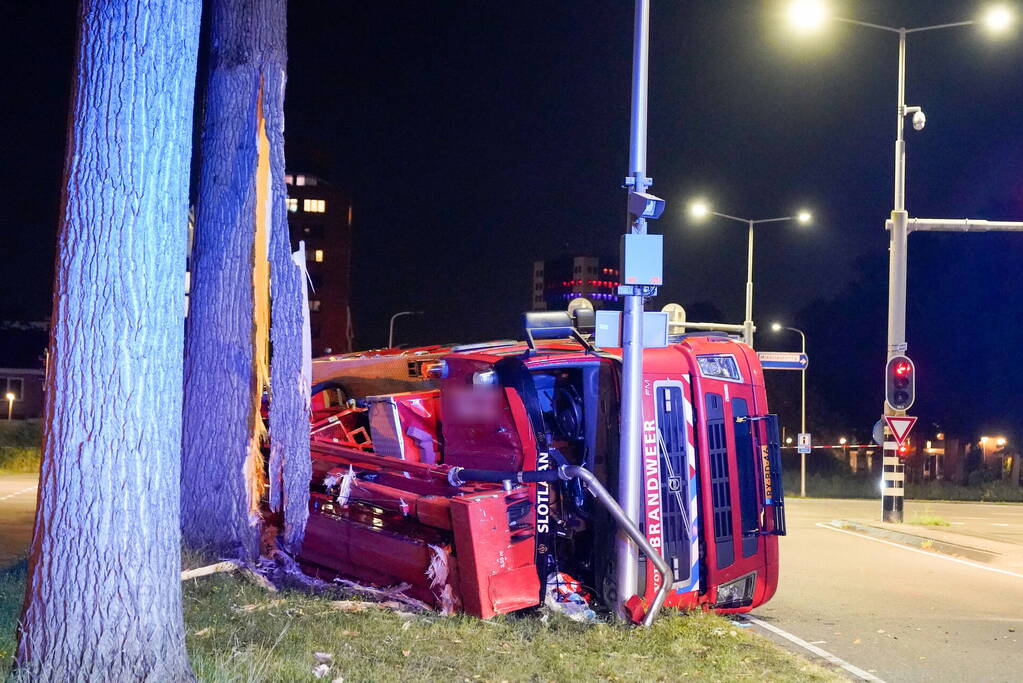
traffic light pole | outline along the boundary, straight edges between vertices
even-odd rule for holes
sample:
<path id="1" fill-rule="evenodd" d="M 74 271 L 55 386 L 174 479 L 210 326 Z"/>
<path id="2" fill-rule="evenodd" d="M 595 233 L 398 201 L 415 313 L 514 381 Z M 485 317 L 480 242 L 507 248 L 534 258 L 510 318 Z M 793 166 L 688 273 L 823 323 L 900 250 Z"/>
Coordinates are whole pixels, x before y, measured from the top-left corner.
<path id="1" fill-rule="evenodd" d="M 886 361 L 907 350 L 905 330 L 907 274 L 907 213 L 905 209 L 905 159 L 904 122 L 906 113 L 905 92 L 906 29 L 899 29 L 897 127 L 895 148 L 894 207 L 891 216 L 889 263 L 889 280 L 887 350 Z M 886 424 L 884 434 L 882 469 L 882 521 L 900 524 L 903 520 L 905 467 L 898 456 L 896 444 Z M 889 416 L 901 414 L 885 402 L 884 415 Z"/>

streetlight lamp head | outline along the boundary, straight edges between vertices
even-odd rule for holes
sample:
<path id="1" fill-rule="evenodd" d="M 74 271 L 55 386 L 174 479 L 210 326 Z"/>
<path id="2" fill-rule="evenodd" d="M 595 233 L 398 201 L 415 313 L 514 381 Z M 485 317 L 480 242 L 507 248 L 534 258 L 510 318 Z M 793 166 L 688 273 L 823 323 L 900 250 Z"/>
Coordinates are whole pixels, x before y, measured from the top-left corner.
<path id="1" fill-rule="evenodd" d="M 802 224 L 809 224 L 812 220 L 812 214 L 808 211 L 802 210 L 798 212 L 796 217 L 798 222 Z"/>
<path id="2" fill-rule="evenodd" d="M 1005 437 L 1000 437 L 996 439 L 996 445 L 1000 446 L 1004 446 L 1005 445 L 1007 441 Z"/>
<path id="3" fill-rule="evenodd" d="M 697 200 L 690 203 L 689 208 L 689 213 L 692 218 L 697 220 L 706 218 L 710 213 L 710 209 L 707 203 L 702 200 Z"/>
<path id="4" fill-rule="evenodd" d="M 823 0 L 793 0 L 789 5 L 787 11 L 788 24 L 797 31 L 803 33 L 810 33 L 819 30 L 828 17 L 829 12 Z"/>
<path id="5" fill-rule="evenodd" d="M 14 393 L 10 392 L 7 392 L 5 396 L 6 400 L 10 401 L 14 401 L 16 397 Z"/>
<path id="6" fill-rule="evenodd" d="M 994 33 L 1001 33 L 1005 31 L 1012 25 L 1014 18 L 1012 13 L 1009 8 L 1003 5 L 996 5 L 988 8 L 985 12 L 982 18 L 982 22 L 987 29 Z"/>
<path id="7" fill-rule="evenodd" d="M 847 441 L 846 437 L 841 437 L 839 440 L 840 445 L 844 445 L 848 442 Z"/>
<path id="8" fill-rule="evenodd" d="M 771 326 L 772 331 L 778 332 L 782 329 L 782 325 L 778 322 L 774 322 Z"/>

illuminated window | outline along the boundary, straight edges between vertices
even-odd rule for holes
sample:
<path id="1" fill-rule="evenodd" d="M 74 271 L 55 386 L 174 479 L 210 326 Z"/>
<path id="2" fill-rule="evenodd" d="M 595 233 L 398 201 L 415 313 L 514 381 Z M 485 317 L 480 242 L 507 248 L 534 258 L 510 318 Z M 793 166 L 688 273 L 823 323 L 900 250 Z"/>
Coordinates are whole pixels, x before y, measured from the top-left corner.
<path id="1" fill-rule="evenodd" d="M 290 197 L 286 199 L 288 212 L 293 213 L 298 211 L 298 199 Z"/>
<path id="2" fill-rule="evenodd" d="M 321 301 L 313 299 L 309 301 L 309 307 L 310 311 L 315 312 L 319 312 L 321 305 Z"/>
<path id="3" fill-rule="evenodd" d="M 325 213 L 325 200 L 321 199 L 303 199 L 303 211 L 313 213 Z"/>
<path id="4" fill-rule="evenodd" d="M 295 180 L 295 184 L 298 186 L 304 186 L 306 183 L 306 177 L 303 175 L 297 175 Z"/>
<path id="5" fill-rule="evenodd" d="M 324 262 L 324 252 L 322 249 L 318 249 L 313 253 L 315 254 L 314 259 L 317 262 Z"/>
<path id="6" fill-rule="evenodd" d="M 293 176 L 290 174 L 286 174 L 285 177 L 285 183 L 288 185 L 292 185 L 294 180 Z"/>

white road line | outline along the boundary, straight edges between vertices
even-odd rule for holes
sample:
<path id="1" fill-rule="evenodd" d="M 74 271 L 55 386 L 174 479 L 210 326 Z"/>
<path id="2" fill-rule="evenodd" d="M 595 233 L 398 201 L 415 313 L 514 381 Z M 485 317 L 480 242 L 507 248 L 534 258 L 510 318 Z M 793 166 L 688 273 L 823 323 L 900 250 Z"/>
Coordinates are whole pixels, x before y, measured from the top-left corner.
<path id="1" fill-rule="evenodd" d="M 840 667 L 861 680 L 884 683 L 882 679 L 845 661 L 838 657 L 774 625 L 747 614 L 742 614 L 742 618 L 791 642 L 822 658 L 831 663 Z"/>
<path id="2" fill-rule="evenodd" d="M 0 501 L 2 501 L 34 490 L 38 487 L 34 485 L 18 491 L 17 491 L 2 497 L 0 497 Z"/>
<path id="3" fill-rule="evenodd" d="M 1004 527 L 1008 527 L 1010 525 L 1007 523 L 990 523 L 994 526 Z"/>
<path id="4" fill-rule="evenodd" d="M 1002 569 L 986 566 L 966 560 L 932 552 L 925 551 L 906 545 L 838 528 L 826 523 L 817 522 L 816 526 L 826 529 L 855 536 L 859 538 L 885 544 L 908 551 L 913 552 L 937 559 L 944 560 L 977 568 L 983 570 L 1015 577 L 1018 578 L 1023 578 L 1023 574 Z"/>

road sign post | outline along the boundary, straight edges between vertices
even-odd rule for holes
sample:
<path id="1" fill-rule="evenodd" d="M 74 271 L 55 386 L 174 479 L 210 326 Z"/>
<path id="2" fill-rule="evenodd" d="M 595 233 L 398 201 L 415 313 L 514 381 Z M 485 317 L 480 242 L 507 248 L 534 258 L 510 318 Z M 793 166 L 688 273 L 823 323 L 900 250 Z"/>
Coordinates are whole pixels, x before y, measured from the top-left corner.
<path id="1" fill-rule="evenodd" d="M 882 478 L 882 521 L 890 523 L 903 523 L 903 517 L 905 490 L 905 479 L 904 464 L 899 455 L 899 449 L 918 419 L 908 416 L 884 416 L 885 434 L 883 443 Z"/>
<path id="2" fill-rule="evenodd" d="M 800 455 L 801 464 L 800 479 L 801 497 L 806 497 L 806 455 L 811 452 L 812 448 L 811 437 L 811 433 L 802 432 L 798 434 L 797 443 L 797 451 Z"/>

